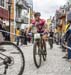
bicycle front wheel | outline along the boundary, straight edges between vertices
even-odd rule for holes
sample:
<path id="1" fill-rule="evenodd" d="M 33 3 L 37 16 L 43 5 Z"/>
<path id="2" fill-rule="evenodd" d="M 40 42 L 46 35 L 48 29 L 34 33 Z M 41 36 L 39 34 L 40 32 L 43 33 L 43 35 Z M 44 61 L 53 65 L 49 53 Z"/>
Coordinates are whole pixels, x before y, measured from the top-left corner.
<path id="1" fill-rule="evenodd" d="M 41 53 L 39 47 L 38 47 L 36 42 L 35 41 L 33 48 L 33 57 L 36 68 L 37 67 L 38 69 L 41 65 Z"/>
<path id="2" fill-rule="evenodd" d="M 23 53 L 20 48 L 15 45 L 14 43 L 8 42 L 2 42 L 1 44 L 0 42 L 0 47 L 6 50 L 4 51 L 1 50 L 0 53 L 1 53 L 8 57 L 13 58 L 11 60 L 12 62 L 8 67 L 6 75 L 22 75 L 24 70 L 25 64 L 24 56 Z M 0 65 L 0 69 L 2 69 L 5 67 L 3 66 L 2 68 Z M 3 71 L 3 69 L 1 73 L 0 71 L 0 74 L 2 75 L 3 73 L 2 74 Z"/>

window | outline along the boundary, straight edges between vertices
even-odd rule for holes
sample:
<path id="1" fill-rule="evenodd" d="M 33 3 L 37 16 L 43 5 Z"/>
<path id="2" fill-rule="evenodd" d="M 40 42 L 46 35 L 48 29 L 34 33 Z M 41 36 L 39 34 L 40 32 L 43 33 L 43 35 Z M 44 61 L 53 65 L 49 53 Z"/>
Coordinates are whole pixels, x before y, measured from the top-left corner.
<path id="1" fill-rule="evenodd" d="M 2 0 L 2 5 L 4 8 L 4 0 Z"/>
<path id="2" fill-rule="evenodd" d="M 5 3 L 5 0 L 0 0 L 0 6 L 4 7 Z"/>

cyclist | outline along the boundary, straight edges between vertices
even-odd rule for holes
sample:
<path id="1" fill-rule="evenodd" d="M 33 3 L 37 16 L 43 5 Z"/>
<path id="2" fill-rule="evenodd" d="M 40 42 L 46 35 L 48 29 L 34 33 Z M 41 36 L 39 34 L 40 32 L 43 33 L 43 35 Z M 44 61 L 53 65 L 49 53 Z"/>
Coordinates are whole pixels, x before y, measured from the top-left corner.
<path id="1" fill-rule="evenodd" d="M 47 39 L 47 27 L 45 21 L 45 20 L 40 18 L 41 14 L 38 12 L 37 11 L 34 15 L 34 20 L 32 20 L 32 24 L 28 27 L 28 33 L 33 27 L 34 26 L 35 27 L 38 33 L 43 33 L 43 36 L 42 36 L 44 43 L 43 41 L 44 44 L 43 45 L 45 49 L 44 53 L 45 52 L 46 54 L 46 42 L 45 42 Z M 33 32 L 33 31 L 32 30 L 32 32 Z"/>
<path id="2" fill-rule="evenodd" d="M 53 43 L 54 33 L 52 29 L 50 29 L 49 34 L 49 39 L 50 49 L 54 48 L 53 47 Z"/>

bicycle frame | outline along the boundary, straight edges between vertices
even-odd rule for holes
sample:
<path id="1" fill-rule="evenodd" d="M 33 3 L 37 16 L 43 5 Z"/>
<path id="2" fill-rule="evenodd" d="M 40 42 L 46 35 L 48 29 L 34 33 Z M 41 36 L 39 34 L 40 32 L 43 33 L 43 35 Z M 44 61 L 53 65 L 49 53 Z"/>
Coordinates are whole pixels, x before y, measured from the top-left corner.
<path id="1" fill-rule="evenodd" d="M 10 61 L 11 63 L 11 61 L 10 57 L 9 57 L 2 53 L 0 53 L 0 59 L 3 60 L 0 64 L 0 66 L 5 65 L 5 69 L 3 74 L 6 74 L 7 72 L 8 66 L 10 65 L 8 65 Z M 6 61 L 4 60 L 7 59 Z M 0 49 L 1 51 L 1 47 Z"/>
<path id="2" fill-rule="evenodd" d="M 41 60 L 43 56 L 43 60 L 46 61 L 46 55 L 48 55 L 44 52 L 46 52 L 44 45 L 44 41 L 42 37 L 43 36 L 40 32 L 40 39 L 38 35 L 38 39 L 36 35 L 36 37 L 33 48 L 33 56 L 35 65 L 38 69 L 41 65 Z M 38 63 L 37 61 L 37 55 L 39 58 L 38 62 L 39 61 Z"/>
<path id="3" fill-rule="evenodd" d="M 43 47 L 43 42 L 42 35 L 43 37 L 42 33 L 38 33 L 40 34 L 40 38 L 39 39 L 35 39 L 36 43 L 37 41 L 37 45 L 40 49 L 41 46 L 41 53 L 44 46 Z"/>

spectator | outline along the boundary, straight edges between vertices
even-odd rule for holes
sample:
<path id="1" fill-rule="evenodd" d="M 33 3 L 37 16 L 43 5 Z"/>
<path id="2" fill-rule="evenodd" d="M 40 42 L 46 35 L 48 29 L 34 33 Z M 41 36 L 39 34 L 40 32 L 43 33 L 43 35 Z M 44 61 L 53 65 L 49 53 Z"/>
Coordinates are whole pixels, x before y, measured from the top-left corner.
<path id="1" fill-rule="evenodd" d="M 67 16 L 67 20 L 69 24 L 70 25 L 68 30 L 65 35 L 65 42 L 67 46 L 71 48 L 71 11 L 70 11 Z M 67 53 L 68 57 L 66 58 L 71 59 L 71 50 L 69 49 L 67 49 L 67 51 L 68 55 Z"/>
<path id="2" fill-rule="evenodd" d="M 24 44 L 27 45 L 27 29 L 28 28 L 24 29 Z"/>
<path id="3" fill-rule="evenodd" d="M 19 45 L 20 33 L 20 29 L 18 27 L 16 30 L 16 37 L 17 45 Z"/>
<path id="4" fill-rule="evenodd" d="M 21 36 L 22 34 L 21 39 L 21 45 L 24 45 L 22 44 L 27 45 L 27 37 L 26 32 L 26 28 L 21 30 Z"/>
<path id="5" fill-rule="evenodd" d="M 8 38 L 7 34 L 9 33 L 3 32 L 4 39 L 5 41 L 10 40 L 6 38 Z M 6 29 L 6 24 L 4 22 L 2 27 L 4 31 L 8 31 Z"/>
<path id="6" fill-rule="evenodd" d="M 24 43 L 24 29 L 21 29 L 21 38 L 20 36 L 21 40 L 21 45 L 25 44 Z"/>
<path id="7" fill-rule="evenodd" d="M 4 41 L 3 32 L 0 31 L 0 42 Z M 0 30 L 3 30 L 1 23 L 0 25 Z"/>

